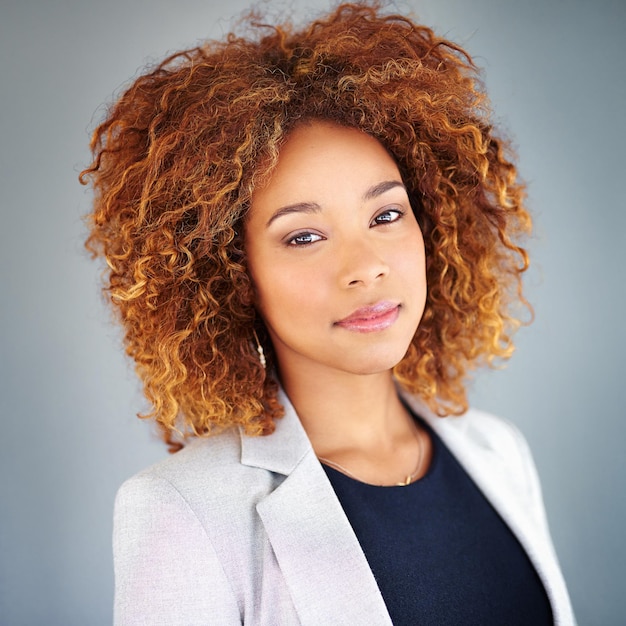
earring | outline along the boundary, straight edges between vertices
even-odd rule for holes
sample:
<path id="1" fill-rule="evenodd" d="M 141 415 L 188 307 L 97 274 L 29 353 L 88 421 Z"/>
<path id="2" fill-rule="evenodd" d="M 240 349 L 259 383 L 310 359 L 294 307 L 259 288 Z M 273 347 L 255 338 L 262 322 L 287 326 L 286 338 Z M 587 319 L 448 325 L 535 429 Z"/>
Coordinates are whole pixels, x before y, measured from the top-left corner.
<path id="1" fill-rule="evenodd" d="M 255 329 L 253 329 L 253 331 L 254 337 L 256 341 L 256 349 L 258 353 L 259 356 L 259 360 L 264 370 L 266 367 L 266 359 L 263 348 L 259 340 Z"/>

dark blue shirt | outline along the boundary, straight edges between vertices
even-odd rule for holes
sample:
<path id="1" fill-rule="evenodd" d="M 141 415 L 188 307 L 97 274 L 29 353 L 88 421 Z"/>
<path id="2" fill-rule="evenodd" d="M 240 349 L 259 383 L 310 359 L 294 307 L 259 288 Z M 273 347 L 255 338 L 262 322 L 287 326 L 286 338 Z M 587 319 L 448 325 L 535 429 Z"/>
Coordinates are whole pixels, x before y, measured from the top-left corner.
<path id="1" fill-rule="evenodd" d="M 474 625 L 539 626 L 553 624 L 551 608 L 544 588 L 530 560 L 514 535 L 440 439 L 425 423 L 419 421 L 429 433 L 433 446 L 431 465 L 423 478 L 407 486 L 378 487 L 357 481 L 325 465 L 326 472 L 356 534 L 375 577 L 395 626 L 436 625 Z"/>

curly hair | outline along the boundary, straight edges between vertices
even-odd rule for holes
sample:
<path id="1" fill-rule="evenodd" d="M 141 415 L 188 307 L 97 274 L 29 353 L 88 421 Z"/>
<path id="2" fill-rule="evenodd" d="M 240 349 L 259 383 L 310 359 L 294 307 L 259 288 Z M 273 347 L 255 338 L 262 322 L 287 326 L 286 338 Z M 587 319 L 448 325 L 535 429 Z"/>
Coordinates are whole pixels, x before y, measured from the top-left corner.
<path id="1" fill-rule="evenodd" d="M 245 35 L 234 34 L 172 55 L 136 79 L 114 103 L 92 137 L 93 163 L 81 173 L 81 183 L 91 182 L 96 193 L 86 248 L 107 260 L 106 289 L 123 323 L 127 353 L 134 359 L 152 410 L 147 416 L 155 419 L 172 451 L 181 447 L 188 435 L 205 436 L 237 424 L 249 435 L 270 434 L 283 411 L 277 399 L 278 383 L 260 366 L 253 343 L 256 329 L 271 357 L 271 346 L 255 311 L 242 236 L 243 225 L 254 188 L 275 168 L 280 147 L 296 124 L 317 118 L 361 130 L 381 141 L 398 165 L 426 243 L 428 292 L 425 313 L 404 359 L 394 368 L 395 377 L 406 389 L 421 396 L 438 415 L 459 414 L 467 409 L 466 383 L 472 368 L 508 358 L 513 350 L 512 337 L 526 304 L 520 280 L 529 260 L 519 241 L 530 229 L 530 217 L 524 206 L 524 191 L 507 142 L 494 130 L 479 73 L 467 51 L 406 17 L 386 14 L 378 4 L 343 4 L 300 30 L 290 25 L 267 26 L 250 14 Z"/>

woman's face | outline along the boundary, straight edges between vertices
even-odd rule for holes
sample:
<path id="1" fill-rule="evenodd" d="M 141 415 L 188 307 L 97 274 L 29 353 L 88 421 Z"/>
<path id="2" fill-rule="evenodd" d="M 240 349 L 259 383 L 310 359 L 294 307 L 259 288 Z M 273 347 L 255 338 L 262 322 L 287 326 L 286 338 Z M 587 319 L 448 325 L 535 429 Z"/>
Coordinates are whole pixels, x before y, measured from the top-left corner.
<path id="1" fill-rule="evenodd" d="M 358 374 L 371 374 L 389 370 L 403 358 L 423 313 L 426 295 L 424 242 L 396 164 L 378 141 L 363 132 L 323 122 L 315 122 L 299 127 L 290 134 L 280 151 L 278 163 L 267 184 L 254 192 L 245 230 L 245 244 L 249 270 L 255 290 L 255 305 L 269 332 L 282 374 L 321 374 L 321 369 Z"/>

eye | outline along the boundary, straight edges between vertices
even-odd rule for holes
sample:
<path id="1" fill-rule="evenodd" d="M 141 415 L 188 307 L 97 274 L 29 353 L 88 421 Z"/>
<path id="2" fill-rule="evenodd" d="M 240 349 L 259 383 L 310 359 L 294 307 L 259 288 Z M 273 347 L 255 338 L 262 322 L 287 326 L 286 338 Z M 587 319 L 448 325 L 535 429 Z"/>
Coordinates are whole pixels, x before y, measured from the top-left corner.
<path id="1" fill-rule="evenodd" d="M 321 235 L 315 233 L 309 232 L 301 232 L 291 237 L 286 241 L 287 245 L 297 247 L 306 246 L 314 243 L 323 239 Z"/>
<path id="2" fill-rule="evenodd" d="M 404 216 L 404 211 L 398 208 L 389 208 L 391 209 L 386 209 L 375 216 L 370 226 L 381 225 L 388 224 L 396 221 L 400 219 Z"/>

